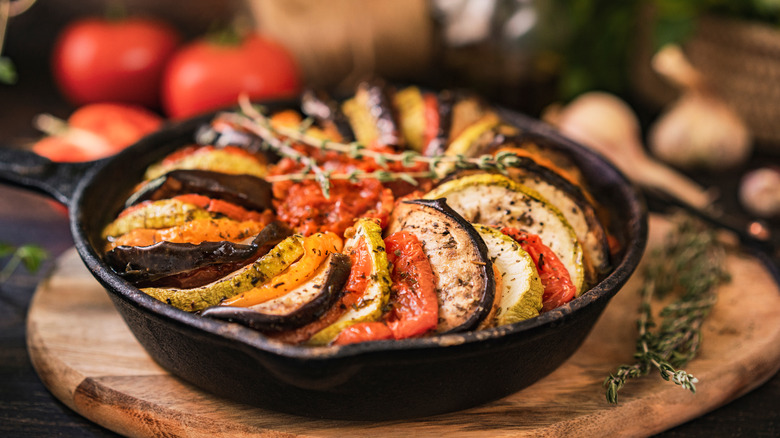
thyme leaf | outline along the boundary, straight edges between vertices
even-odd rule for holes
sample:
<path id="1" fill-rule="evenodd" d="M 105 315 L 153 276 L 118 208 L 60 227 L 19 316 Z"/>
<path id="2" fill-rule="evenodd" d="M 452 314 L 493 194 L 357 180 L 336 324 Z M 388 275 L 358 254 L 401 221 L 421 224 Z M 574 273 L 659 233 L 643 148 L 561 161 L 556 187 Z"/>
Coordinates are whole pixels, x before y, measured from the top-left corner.
<path id="1" fill-rule="evenodd" d="M 29 272 L 34 273 L 39 269 L 43 261 L 48 258 L 48 252 L 43 248 L 34 244 L 25 244 L 18 247 L 0 242 L 0 257 L 10 257 L 0 271 L 0 284 L 5 282 L 15 271 L 20 264 L 24 266 Z"/>
<path id="2" fill-rule="evenodd" d="M 603 382 L 607 401 L 614 404 L 618 403 L 618 392 L 628 380 L 649 374 L 654 369 L 658 370 L 662 378 L 694 393 L 698 379 L 681 368 L 696 356 L 701 343 L 701 328 L 717 299 L 717 287 L 731 279 L 725 268 L 725 249 L 713 230 L 689 216 L 675 217 L 677 227 L 667 235 L 665 244 L 651 253 L 643 272 L 644 282 L 639 291 L 641 299 L 637 324 L 639 332 L 634 357 L 635 363 L 621 366 Z M 652 310 L 653 301 L 675 293 L 676 299 L 660 311 L 661 324 L 657 325 Z"/>

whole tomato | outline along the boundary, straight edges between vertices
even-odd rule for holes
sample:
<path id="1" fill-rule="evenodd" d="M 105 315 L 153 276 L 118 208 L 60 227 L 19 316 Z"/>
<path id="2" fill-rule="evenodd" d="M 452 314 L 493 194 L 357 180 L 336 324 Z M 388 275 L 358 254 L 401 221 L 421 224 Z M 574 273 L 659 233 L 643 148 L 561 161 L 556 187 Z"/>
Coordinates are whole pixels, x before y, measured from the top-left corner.
<path id="1" fill-rule="evenodd" d="M 288 97 L 295 95 L 300 91 L 300 80 L 297 64 L 289 52 L 277 42 L 258 35 L 250 35 L 235 43 L 220 43 L 202 39 L 183 47 L 173 56 L 165 70 L 162 86 L 163 109 L 170 118 L 182 118 L 237 103 L 238 94 L 245 92 L 253 99 Z"/>
<path id="2" fill-rule="evenodd" d="M 180 41 L 180 37 L 176 30 L 164 22 L 148 18 L 128 18 L 114 21 L 97 18 L 87 18 L 75 21 L 68 25 L 58 37 L 54 48 L 52 61 L 54 77 L 64 95 L 75 105 L 105 101 L 139 104 L 151 108 L 159 108 L 159 85 L 166 62 L 174 52 Z"/>
<path id="3" fill-rule="evenodd" d="M 146 135 L 157 130 L 163 122 L 161 117 L 143 107 L 131 104 L 103 102 L 82 106 L 70 115 L 64 127 L 51 127 L 49 136 L 42 138 L 31 147 L 33 151 L 54 161 L 72 162 L 100 159 L 117 153 Z"/>

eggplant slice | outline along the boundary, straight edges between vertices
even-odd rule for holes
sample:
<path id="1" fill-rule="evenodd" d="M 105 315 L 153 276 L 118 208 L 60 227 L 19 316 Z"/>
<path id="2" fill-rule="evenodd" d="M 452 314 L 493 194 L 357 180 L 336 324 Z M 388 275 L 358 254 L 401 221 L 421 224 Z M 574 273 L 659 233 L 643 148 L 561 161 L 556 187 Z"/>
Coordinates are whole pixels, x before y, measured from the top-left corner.
<path id="1" fill-rule="evenodd" d="M 379 145 L 390 146 L 397 148 L 403 148 L 403 138 L 393 110 L 392 102 L 388 95 L 388 90 L 385 84 L 380 81 L 364 82 L 359 84 L 354 96 L 343 103 L 341 107 L 343 112 L 347 117 L 357 140 L 365 146 Z"/>
<path id="2" fill-rule="evenodd" d="M 553 250 L 566 267 L 579 296 L 585 289 L 585 276 L 582 247 L 573 228 L 558 209 L 538 193 L 500 174 L 477 174 L 446 182 L 424 196 L 428 199 L 446 198 L 448 204 L 468 221 L 491 226 L 512 227 L 538 235 L 544 244 Z"/>
<path id="3" fill-rule="evenodd" d="M 495 296 L 495 282 L 494 273 L 486 245 L 472 225 L 447 205 L 444 199 L 407 201 L 397 204 L 386 230 L 387 235 L 400 231 L 406 231 L 415 235 L 423 245 L 423 249 L 430 262 L 434 274 L 439 306 L 439 322 L 436 329 L 437 333 L 448 333 L 469 330 L 478 326 L 491 310 Z"/>
<path id="4" fill-rule="evenodd" d="M 322 91 L 307 90 L 302 94 L 301 105 L 301 109 L 308 117 L 312 117 L 318 124 L 323 126 L 332 125 L 341 136 L 343 142 L 347 143 L 355 141 L 355 135 L 346 116 L 341 110 L 338 103 Z"/>
<path id="5" fill-rule="evenodd" d="M 252 175 L 244 174 L 239 175 L 198 169 L 181 169 L 171 171 L 162 176 L 148 181 L 128 198 L 125 204 L 125 208 L 147 200 L 155 201 L 174 197 L 178 195 L 196 193 L 210 198 L 224 200 L 251 210 L 261 211 L 272 208 L 272 185 L 263 179 Z"/>
<path id="6" fill-rule="evenodd" d="M 331 253 L 312 278 L 304 284 L 292 290 L 283 296 L 248 308 L 244 307 L 218 306 L 207 308 L 202 312 L 202 316 L 238 323 L 259 331 L 268 332 L 276 332 L 295 329 L 305 325 L 317 319 L 339 300 L 343 292 L 343 287 L 349 277 L 351 265 L 349 256 L 338 253 Z"/>
<path id="7" fill-rule="evenodd" d="M 138 287 L 154 286 L 159 287 L 191 288 L 209 283 L 230 273 L 248 264 L 265 254 L 284 239 L 294 233 L 283 223 L 276 221 L 267 225 L 253 240 L 249 245 L 224 241 L 218 242 L 204 242 L 199 244 L 167 242 L 163 241 L 149 246 L 142 247 L 118 246 L 105 254 L 105 261 L 121 276 Z"/>

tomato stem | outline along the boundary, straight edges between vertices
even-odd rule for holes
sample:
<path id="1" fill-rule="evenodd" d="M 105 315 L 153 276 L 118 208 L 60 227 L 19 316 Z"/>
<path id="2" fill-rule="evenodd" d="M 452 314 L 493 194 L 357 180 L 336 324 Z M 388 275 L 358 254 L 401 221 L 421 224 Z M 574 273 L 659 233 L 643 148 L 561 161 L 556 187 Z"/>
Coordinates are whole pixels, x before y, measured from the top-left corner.
<path id="1" fill-rule="evenodd" d="M 229 25 L 221 28 L 215 27 L 214 30 L 208 32 L 206 38 L 210 43 L 220 46 L 238 46 L 243 42 L 246 32 L 242 31 L 235 25 Z"/>

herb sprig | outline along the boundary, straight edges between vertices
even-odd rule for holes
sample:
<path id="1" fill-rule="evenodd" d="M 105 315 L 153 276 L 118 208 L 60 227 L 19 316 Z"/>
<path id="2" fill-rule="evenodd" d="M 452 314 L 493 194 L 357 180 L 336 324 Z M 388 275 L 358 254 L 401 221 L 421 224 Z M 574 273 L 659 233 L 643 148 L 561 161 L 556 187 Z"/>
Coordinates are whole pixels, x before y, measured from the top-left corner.
<path id="1" fill-rule="evenodd" d="M 17 247 L 6 243 L 0 242 L 0 258 L 11 256 L 0 271 L 0 284 L 4 283 L 15 271 L 21 263 L 29 272 L 34 273 L 39 269 L 42 263 L 48 256 L 47 251 L 38 245 L 30 244 L 21 245 Z"/>
<path id="2" fill-rule="evenodd" d="M 462 154 L 427 157 L 413 151 L 394 153 L 383 152 L 369 149 L 358 141 L 347 144 L 319 138 L 305 133 L 311 121 L 307 119 L 298 129 L 281 126 L 272 126 L 270 119 L 251 104 L 247 95 L 241 95 L 238 100 L 242 113 L 228 113 L 221 116 L 223 120 L 257 135 L 263 142 L 263 146 L 281 155 L 304 165 L 303 170 L 297 173 L 271 176 L 267 177 L 269 182 L 315 180 L 319 182 L 324 194 L 328 198 L 331 179 L 355 181 L 360 179 L 373 178 L 383 182 L 401 180 L 417 185 L 417 179 L 432 178 L 442 178 L 456 169 L 478 169 L 506 174 L 509 168 L 520 166 L 524 162 L 518 155 L 507 151 L 498 152 L 495 156 L 486 154 L 478 157 L 466 157 Z M 383 170 L 368 172 L 357 170 L 346 173 L 336 173 L 322 170 L 312 158 L 298 151 L 291 146 L 291 141 L 327 151 L 335 151 L 356 159 L 365 157 L 373 159 Z M 392 162 L 399 163 L 411 171 L 389 171 L 387 165 Z M 418 170 L 420 162 L 427 165 L 427 170 Z"/>
<path id="3" fill-rule="evenodd" d="M 717 288 L 731 278 L 724 267 L 725 249 L 713 230 L 688 216 L 676 217 L 677 227 L 667 236 L 665 245 L 652 252 L 643 273 L 644 282 L 639 292 L 641 297 L 637 324 L 639 332 L 634 357 L 636 363 L 621 366 L 604 380 L 607 401 L 614 404 L 618 403 L 618 392 L 630 378 L 636 378 L 649 374 L 652 369 L 657 369 L 664 380 L 670 381 L 695 394 L 697 379 L 681 368 L 696 356 L 701 344 L 701 327 L 717 300 Z M 652 311 L 652 304 L 655 298 L 662 298 L 674 292 L 679 297 L 660 311 L 661 323 L 655 332 L 656 324 Z"/>

